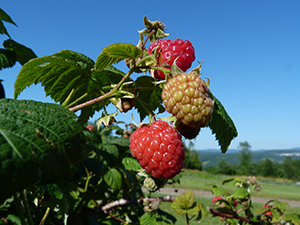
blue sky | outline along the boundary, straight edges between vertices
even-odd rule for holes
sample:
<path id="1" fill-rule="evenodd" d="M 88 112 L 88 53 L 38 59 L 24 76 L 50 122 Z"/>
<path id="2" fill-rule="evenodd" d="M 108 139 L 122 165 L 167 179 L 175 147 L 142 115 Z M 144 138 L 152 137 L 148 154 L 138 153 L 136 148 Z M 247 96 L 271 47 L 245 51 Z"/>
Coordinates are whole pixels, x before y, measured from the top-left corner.
<path id="1" fill-rule="evenodd" d="M 128 1 L 113 0 L 109 1 L 86 1 L 66 0 L 40 1 L 34 0 L 22 1 L 10 0 L 1 2 L 1 8 L 12 17 L 18 27 L 6 23 L 7 30 L 13 39 L 33 49 L 38 56 L 50 55 L 65 49 L 81 52 L 95 60 L 100 53 L 103 47 L 116 42 L 123 42 L 137 44 L 138 40 L 137 30 L 143 30 L 143 19 L 145 15 L 151 20 L 160 20 L 166 24 L 170 39 L 180 38 L 191 41 L 196 50 L 196 61 L 204 60 L 202 69 L 203 77 L 209 77 L 211 82 L 210 88 L 214 94 L 222 103 L 233 120 L 239 133 L 238 137 L 232 141 L 230 148 L 235 149 L 241 141 L 248 141 L 253 150 L 262 149 L 282 149 L 300 147 L 299 137 L 300 133 L 300 93 L 299 89 L 300 81 L 300 1 L 259 0 L 243 1 L 234 0 L 189 1 L 140 1 L 136 0 Z M 13 98 L 13 85 L 21 66 L 17 65 L 10 69 L 0 71 L 0 78 L 3 79 L 7 97 Z M 195 141 L 195 149 L 219 148 L 217 142 L 209 129 L 205 127 Z M 46 98 L 42 88 L 38 85 L 29 87 L 20 94 L 19 99 L 31 99 L 39 101 L 51 101 L 50 97 Z M 128 113 L 120 115 L 117 119 L 130 122 L 132 116 Z M 124 72 L 127 68 L 122 61 L 116 66 Z M 1 34 L 0 38 L 1 44 L 7 37 Z M 192 68 L 198 65 L 194 63 Z"/>

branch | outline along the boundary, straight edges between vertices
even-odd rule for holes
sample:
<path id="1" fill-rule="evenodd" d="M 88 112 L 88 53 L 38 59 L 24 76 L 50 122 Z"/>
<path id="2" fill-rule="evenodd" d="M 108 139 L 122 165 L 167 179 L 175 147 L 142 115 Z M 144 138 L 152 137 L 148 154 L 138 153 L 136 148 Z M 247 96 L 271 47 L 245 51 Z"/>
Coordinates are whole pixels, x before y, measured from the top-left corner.
<path id="1" fill-rule="evenodd" d="M 208 207 L 209 210 L 211 214 L 224 218 L 226 221 L 228 217 L 229 218 L 233 218 L 245 221 L 245 222 L 251 224 L 258 225 L 262 224 L 260 222 L 256 222 L 244 217 L 240 216 L 236 213 L 224 213 L 217 210 L 215 210 L 211 207 Z"/>
<path id="2" fill-rule="evenodd" d="M 133 200 L 129 200 L 122 198 L 118 200 L 107 204 L 100 208 L 92 209 L 88 211 L 82 213 L 71 215 L 68 218 L 68 224 L 73 222 L 77 222 L 79 218 L 87 217 L 92 215 L 103 214 L 110 214 L 110 210 L 111 210 L 116 207 L 121 206 L 133 204 L 142 204 L 144 200 L 147 200 L 149 202 L 161 201 L 174 202 L 175 200 L 175 198 L 170 196 L 164 196 L 166 197 L 148 198 L 142 198 Z"/>

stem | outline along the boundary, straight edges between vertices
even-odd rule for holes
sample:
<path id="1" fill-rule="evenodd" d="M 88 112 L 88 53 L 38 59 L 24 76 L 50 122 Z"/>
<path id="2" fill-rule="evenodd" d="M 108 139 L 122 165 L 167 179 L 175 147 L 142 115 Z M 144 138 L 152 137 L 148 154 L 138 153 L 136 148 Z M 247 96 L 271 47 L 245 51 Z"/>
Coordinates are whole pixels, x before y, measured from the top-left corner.
<path id="1" fill-rule="evenodd" d="M 84 192 L 87 192 L 88 187 L 89 183 L 89 181 L 92 177 L 90 174 L 90 173 L 86 167 L 85 168 L 87 176 L 87 179 L 86 180 Z"/>
<path id="2" fill-rule="evenodd" d="M 44 223 L 50 211 L 50 209 L 51 208 L 47 207 L 46 211 L 39 225 L 45 224 Z"/>
<path id="3" fill-rule="evenodd" d="M 26 221 L 24 215 L 22 211 L 22 207 L 20 201 L 20 200 L 15 192 L 14 197 L 14 202 L 16 209 L 18 215 L 21 221 L 21 223 L 22 225 L 26 225 Z"/>
<path id="4" fill-rule="evenodd" d="M 187 225 L 189 225 L 189 218 L 187 213 L 186 216 Z"/>
<path id="5" fill-rule="evenodd" d="M 65 100 L 61 105 L 62 106 L 63 106 L 67 105 L 70 99 L 73 94 L 75 89 L 73 88 Z"/>
<path id="6" fill-rule="evenodd" d="M 152 30 L 147 37 L 143 43 L 141 47 L 141 48 L 145 48 L 144 47 L 146 43 L 150 37 L 155 31 L 156 30 Z"/>
<path id="7" fill-rule="evenodd" d="M 64 107 L 69 108 L 75 104 L 79 101 L 84 98 L 89 94 L 87 93 L 84 94 L 80 97 L 68 105 Z"/>
<path id="8" fill-rule="evenodd" d="M 30 225 L 34 225 L 32 217 L 30 210 L 30 209 L 27 199 L 25 195 L 25 191 L 23 190 L 20 194 L 22 198 L 25 209 L 25 211 L 28 221 Z"/>
<path id="9" fill-rule="evenodd" d="M 136 68 L 134 67 L 132 67 L 122 79 L 112 90 L 105 94 L 96 98 L 81 104 L 68 109 L 71 110 L 69 111 L 75 112 L 85 107 L 95 104 L 99 102 L 110 98 L 114 96 L 114 95 L 118 90 L 120 87 L 130 75 L 134 72 Z"/>

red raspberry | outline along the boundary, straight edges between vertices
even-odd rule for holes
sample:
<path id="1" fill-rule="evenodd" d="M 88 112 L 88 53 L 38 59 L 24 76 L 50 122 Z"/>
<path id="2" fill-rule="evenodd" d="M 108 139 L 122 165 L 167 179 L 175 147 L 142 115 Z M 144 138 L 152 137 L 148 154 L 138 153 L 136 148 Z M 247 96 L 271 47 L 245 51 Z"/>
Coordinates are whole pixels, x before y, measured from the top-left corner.
<path id="1" fill-rule="evenodd" d="M 91 131 L 95 131 L 95 127 L 92 125 L 87 125 L 86 128 Z"/>
<path id="2" fill-rule="evenodd" d="M 168 39 L 162 39 L 155 41 L 149 46 L 148 53 L 152 54 L 153 49 L 158 46 L 158 51 L 162 52 L 158 60 L 158 65 L 162 65 L 164 63 L 170 66 L 165 68 L 171 68 L 171 66 L 176 58 L 179 57 L 176 62 L 176 65 L 183 71 L 185 71 L 191 67 L 192 63 L 195 59 L 195 51 L 190 41 L 186 40 L 187 41 L 184 41 L 180 39 L 176 39 L 172 41 Z M 165 79 L 165 74 L 161 71 L 155 70 L 154 73 L 154 77 L 157 79 Z"/>
<path id="3" fill-rule="evenodd" d="M 221 196 L 217 197 L 215 196 L 212 200 L 213 205 L 214 204 L 218 201 L 222 200 L 222 197 Z"/>
<path id="4" fill-rule="evenodd" d="M 144 126 L 137 129 L 130 137 L 130 149 L 133 156 L 137 159 L 143 169 L 152 174 L 153 177 L 167 179 L 172 178 L 179 173 L 180 173 L 182 168 L 183 168 L 185 157 L 184 149 L 180 134 L 166 122 L 158 120 L 153 123 L 148 127 Z"/>

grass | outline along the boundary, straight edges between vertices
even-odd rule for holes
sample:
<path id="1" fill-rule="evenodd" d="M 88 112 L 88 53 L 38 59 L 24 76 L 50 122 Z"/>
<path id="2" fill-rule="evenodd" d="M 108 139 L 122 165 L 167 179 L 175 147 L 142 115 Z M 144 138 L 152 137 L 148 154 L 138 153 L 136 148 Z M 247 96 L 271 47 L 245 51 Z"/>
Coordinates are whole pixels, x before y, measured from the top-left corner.
<path id="1" fill-rule="evenodd" d="M 300 186 L 291 181 L 279 179 L 278 180 L 274 179 L 258 178 L 260 184 L 262 188 L 260 192 L 256 192 L 253 188 L 250 195 L 257 197 L 262 197 L 274 199 L 283 199 L 300 200 Z M 181 184 L 177 184 L 173 185 L 177 188 L 180 188 L 196 190 L 206 190 L 210 191 L 212 185 L 216 185 L 219 187 L 223 187 L 229 192 L 233 192 L 236 187 L 230 187 L 229 184 L 222 185 L 222 181 L 231 176 L 213 175 L 205 172 L 192 170 L 186 170 L 182 173 L 183 177 L 179 179 Z M 243 177 L 247 180 L 249 178 Z"/>

